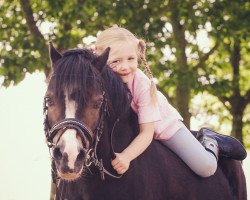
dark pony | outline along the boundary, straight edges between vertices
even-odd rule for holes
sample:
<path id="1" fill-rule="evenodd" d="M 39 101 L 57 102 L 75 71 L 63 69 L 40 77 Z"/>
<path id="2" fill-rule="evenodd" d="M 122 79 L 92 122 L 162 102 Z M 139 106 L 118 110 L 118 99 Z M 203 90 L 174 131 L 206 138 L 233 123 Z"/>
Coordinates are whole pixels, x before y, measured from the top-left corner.
<path id="1" fill-rule="evenodd" d="M 160 143 L 155 140 L 139 157 L 132 161 L 129 170 L 122 176 L 116 174 L 111 165 L 111 160 L 115 157 L 114 152 L 120 152 L 127 147 L 139 131 L 137 115 L 130 109 L 131 96 L 127 88 L 118 75 L 113 72 L 106 64 L 109 53 L 109 48 L 100 56 L 95 55 L 87 49 L 78 49 L 65 51 L 62 55 L 50 44 L 50 52 L 52 64 L 52 71 L 48 83 L 48 89 L 45 96 L 44 110 L 45 116 L 45 132 L 48 145 L 52 153 L 52 161 L 54 180 L 57 186 L 55 199 L 84 200 L 161 200 L 169 199 L 174 200 L 199 199 L 208 200 L 246 200 L 246 186 L 244 173 L 240 162 L 221 158 L 216 173 L 208 178 L 202 178 L 193 173 L 180 158 Z"/>

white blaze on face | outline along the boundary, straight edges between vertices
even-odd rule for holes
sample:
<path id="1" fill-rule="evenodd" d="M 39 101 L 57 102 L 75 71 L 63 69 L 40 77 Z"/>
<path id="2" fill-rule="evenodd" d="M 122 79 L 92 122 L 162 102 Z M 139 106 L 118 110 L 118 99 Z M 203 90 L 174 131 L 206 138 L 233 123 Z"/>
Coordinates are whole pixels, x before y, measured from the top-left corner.
<path id="1" fill-rule="evenodd" d="M 66 130 L 62 137 L 62 139 L 65 143 L 64 142 L 65 146 L 64 153 L 65 151 L 68 155 L 68 166 L 70 169 L 74 169 L 74 165 L 76 158 L 78 154 L 78 148 L 77 150 L 78 144 L 76 136 L 76 130 L 72 129 L 67 129 L 69 130 Z M 69 100 L 67 93 L 65 96 L 65 118 L 75 118 L 76 110 L 76 105 L 75 101 Z"/>

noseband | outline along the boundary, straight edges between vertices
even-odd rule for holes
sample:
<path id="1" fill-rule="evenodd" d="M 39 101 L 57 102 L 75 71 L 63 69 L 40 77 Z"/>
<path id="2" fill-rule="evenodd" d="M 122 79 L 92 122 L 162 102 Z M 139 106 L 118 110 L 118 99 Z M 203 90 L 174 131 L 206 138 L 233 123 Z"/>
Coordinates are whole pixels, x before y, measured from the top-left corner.
<path id="1" fill-rule="evenodd" d="M 83 139 L 87 138 L 91 145 L 92 141 L 92 138 L 91 133 L 87 127 L 78 120 L 74 118 L 67 118 L 65 119 L 60 121 L 47 131 L 46 135 L 48 147 L 50 148 L 56 145 L 56 144 L 53 143 L 54 136 L 55 137 L 59 130 L 74 129 L 78 132 Z M 64 134 L 62 133 L 56 143 L 58 143 L 59 139 Z"/>
<path id="2" fill-rule="evenodd" d="M 44 119 L 44 130 L 46 138 L 47 146 L 48 144 L 49 149 L 56 146 L 56 145 L 65 131 L 58 138 L 56 143 L 53 143 L 53 140 L 59 130 L 74 129 L 79 133 L 80 133 L 80 137 L 84 140 L 88 140 L 90 145 L 88 149 L 84 149 L 87 153 L 86 158 L 84 162 L 84 167 L 88 168 L 92 165 L 96 166 L 99 170 L 101 175 L 101 179 L 103 180 L 105 179 L 104 174 L 106 174 L 114 178 L 121 178 L 122 176 L 123 175 L 118 176 L 114 175 L 104 168 L 102 159 L 98 159 L 97 154 L 97 147 L 104 129 L 104 120 L 106 115 L 107 117 L 108 113 L 108 108 L 107 99 L 105 96 L 105 92 L 103 92 L 104 101 L 103 102 L 101 108 L 101 116 L 100 116 L 98 124 L 93 133 L 92 135 L 91 131 L 87 128 L 87 126 L 80 121 L 74 118 L 67 118 L 63 120 L 60 121 L 50 128 L 48 121 L 48 106 L 46 102 L 46 98 L 45 96 L 43 105 Z M 113 154 L 115 155 L 114 150 L 113 152 L 112 137 L 116 125 L 119 121 L 118 117 L 113 126 L 111 134 L 111 149 Z M 55 176 L 57 177 L 56 173 Z M 56 172 L 51 172 L 54 173 Z"/>

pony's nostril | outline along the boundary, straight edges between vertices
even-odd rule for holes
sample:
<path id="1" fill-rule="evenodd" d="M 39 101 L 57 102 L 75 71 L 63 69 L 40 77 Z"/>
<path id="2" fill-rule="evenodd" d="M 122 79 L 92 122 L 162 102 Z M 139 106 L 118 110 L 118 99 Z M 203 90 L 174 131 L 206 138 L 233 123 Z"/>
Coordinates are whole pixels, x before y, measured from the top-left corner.
<path id="1" fill-rule="evenodd" d="M 58 147 L 56 147 L 53 152 L 53 156 L 56 160 L 60 160 L 62 158 L 62 154 L 60 148 Z"/>
<path id="2" fill-rule="evenodd" d="M 85 153 L 83 152 L 85 151 L 81 150 L 80 151 L 77 157 L 77 162 L 82 162 L 84 158 Z"/>

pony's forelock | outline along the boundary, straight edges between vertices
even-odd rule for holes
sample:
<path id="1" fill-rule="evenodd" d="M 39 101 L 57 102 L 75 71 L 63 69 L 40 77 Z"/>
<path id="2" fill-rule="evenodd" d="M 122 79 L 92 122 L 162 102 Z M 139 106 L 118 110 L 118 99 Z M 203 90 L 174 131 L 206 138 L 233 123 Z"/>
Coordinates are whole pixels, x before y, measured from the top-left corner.
<path id="1" fill-rule="evenodd" d="M 63 96 L 65 93 L 69 94 L 73 94 L 75 102 L 79 105 L 83 106 L 89 101 L 91 96 L 95 93 L 101 92 L 102 90 L 106 91 L 109 101 L 110 108 L 114 113 L 116 117 L 127 111 L 130 106 L 131 98 L 130 94 L 128 89 L 119 76 L 115 73 L 106 65 L 101 72 L 96 69 L 93 65 L 94 62 L 97 57 L 93 53 L 86 49 L 74 49 L 72 50 L 68 50 L 63 53 L 61 58 L 56 64 L 50 76 L 49 81 L 52 86 L 55 96 L 59 100 L 64 99 Z M 83 110 L 79 106 L 78 109 Z"/>
<path id="2" fill-rule="evenodd" d="M 53 90 L 54 90 L 55 97 L 61 99 L 63 94 L 70 94 L 71 96 L 76 102 L 78 106 L 86 104 L 89 100 L 93 92 L 101 92 L 101 78 L 98 70 L 93 67 L 93 62 L 96 58 L 89 50 L 83 49 L 75 49 L 69 50 L 64 52 L 62 57 L 56 64 L 51 75 L 50 80 L 54 82 Z"/>

